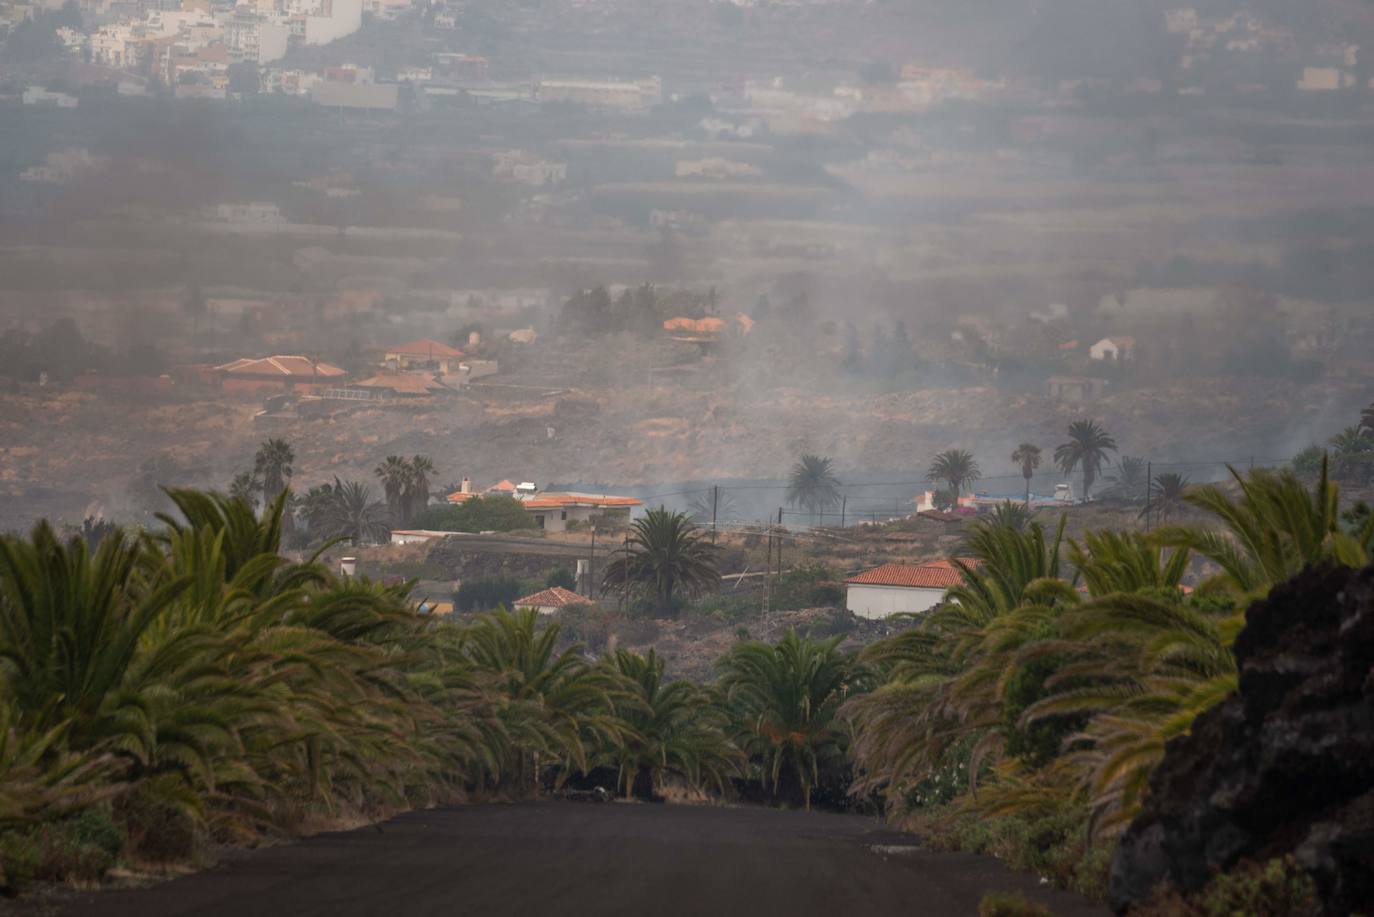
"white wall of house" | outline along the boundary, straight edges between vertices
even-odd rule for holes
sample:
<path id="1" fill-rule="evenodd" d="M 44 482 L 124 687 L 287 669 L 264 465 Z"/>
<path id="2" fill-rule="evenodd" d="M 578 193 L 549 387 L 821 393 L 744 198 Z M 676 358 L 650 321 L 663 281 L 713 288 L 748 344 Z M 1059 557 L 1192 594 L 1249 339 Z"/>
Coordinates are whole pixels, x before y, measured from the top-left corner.
<path id="1" fill-rule="evenodd" d="M 1093 345 L 1090 350 L 1090 358 L 1096 361 L 1117 360 L 1121 357 L 1121 350 L 1111 339 L 1105 339 Z"/>
<path id="2" fill-rule="evenodd" d="M 941 601 L 945 593 L 945 589 L 935 588 L 903 587 L 860 584 L 848 584 L 847 589 L 846 608 L 857 616 L 869 619 L 882 619 L 898 613 L 920 613 L 930 610 Z"/>
<path id="3" fill-rule="evenodd" d="M 554 614 L 562 610 L 560 607 L 556 606 L 521 605 L 516 608 L 517 611 L 532 610 L 539 614 Z"/>
<path id="4" fill-rule="evenodd" d="M 627 525 L 630 515 L 629 509 L 616 507 L 611 508 L 582 505 L 575 505 L 561 508 L 543 509 L 527 509 L 538 525 L 544 531 L 559 532 L 566 531 L 570 523 L 589 523 L 593 517 L 621 512 Z"/>

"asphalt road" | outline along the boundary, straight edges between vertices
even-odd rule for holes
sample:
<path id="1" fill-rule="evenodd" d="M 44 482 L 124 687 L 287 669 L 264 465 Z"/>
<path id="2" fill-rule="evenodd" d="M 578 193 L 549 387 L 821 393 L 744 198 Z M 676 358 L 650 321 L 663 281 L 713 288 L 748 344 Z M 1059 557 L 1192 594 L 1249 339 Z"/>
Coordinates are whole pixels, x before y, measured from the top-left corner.
<path id="1" fill-rule="evenodd" d="M 324 836 L 249 853 L 215 869 L 149 888 L 78 894 L 60 904 L 58 912 L 67 915 L 239 917 L 393 915 L 408 917 L 494 915 L 628 915 L 639 917 L 690 915 L 925 917 L 971 917 L 987 890 L 1018 890 L 1049 906 L 1058 917 L 1100 917 L 1107 912 L 1073 896 L 1040 888 L 1035 877 L 1013 874 L 989 857 L 912 850 L 913 839 L 886 830 L 869 818 L 763 809 L 551 802 L 466 807 L 411 813 L 380 826 Z"/>

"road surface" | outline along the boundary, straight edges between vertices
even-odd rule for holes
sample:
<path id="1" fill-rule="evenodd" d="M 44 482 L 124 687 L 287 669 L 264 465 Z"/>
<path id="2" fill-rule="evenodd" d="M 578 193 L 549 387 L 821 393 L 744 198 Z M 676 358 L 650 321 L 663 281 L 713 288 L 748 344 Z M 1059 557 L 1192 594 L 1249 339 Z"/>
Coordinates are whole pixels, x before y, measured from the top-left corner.
<path id="1" fill-rule="evenodd" d="M 1018 890 L 1049 906 L 1058 917 L 1100 917 L 1107 912 L 1073 896 L 1040 888 L 1035 877 L 1013 874 L 989 857 L 913 851 L 910 837 L 883 830 L 875 820 L 858 817 L 749 808 L 719 808 L 561 802 L 457 807 L 412 813 L 381 825 L 251 852 L 217 868 L 149 888 L 81 893 L 63 901 L 57 912 L 74 916 L 159 917 L 178 914 L 205 917 L 290 917 L 541 915 L 625 915 L 629 917 L 676 917 L 682 915 L 922 917 L 972 917 L 985 890 Z"/>

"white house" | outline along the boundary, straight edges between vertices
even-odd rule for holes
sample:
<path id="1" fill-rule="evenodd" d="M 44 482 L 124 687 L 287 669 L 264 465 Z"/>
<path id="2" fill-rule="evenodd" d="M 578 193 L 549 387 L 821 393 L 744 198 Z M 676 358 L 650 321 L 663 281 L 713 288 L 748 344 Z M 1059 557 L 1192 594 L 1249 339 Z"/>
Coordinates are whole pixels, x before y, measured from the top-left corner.
<path id="1" fill-rule="evenodd" d="M 517 610 L 531 609 L 541 614 L 552 614 L 572 606 L 592 604 L 590 600 L 565 588 L 556 586 L 515 600 L 513 604 Z"/>
<path id="2" fill-rule="evenodd" d="M 921 564 L 890 563 L 865 571 L 847 579 L 846 608 L 857 616 L 869 619 L 883 619 L 899 613 L 914 614 L 925 612 L 942 602 L 947 589 L 962 582 L 961 571 L 950 560 Z"/>
<path id="3" fill-rule="evenodd" d="M 588 523 L 599 517 L 608 518 L 618 525 L 628 525 L 634 508 L 643 505 L 637 498 L 569 492 L 540 492 L 534 483 L 513 484 L 505 479 L 482 493 L 474 492 L 468 479 L 464 478 L 460 490 L 447 496 L 448 503 L 460 504 L 480 496 L 509 496 L 521 502 L 539 529 L 554 532 L 566 531 L 570 523 Z"/>
<path id="4" fill-rule="evenodd" d="M 1126 336 L 1104 338 L 1090 347 L 1090 357 L 1095 361 L 1123 361 L 1128 360 L 1132 357 L 1135 346 L 1134 338 Z"/>

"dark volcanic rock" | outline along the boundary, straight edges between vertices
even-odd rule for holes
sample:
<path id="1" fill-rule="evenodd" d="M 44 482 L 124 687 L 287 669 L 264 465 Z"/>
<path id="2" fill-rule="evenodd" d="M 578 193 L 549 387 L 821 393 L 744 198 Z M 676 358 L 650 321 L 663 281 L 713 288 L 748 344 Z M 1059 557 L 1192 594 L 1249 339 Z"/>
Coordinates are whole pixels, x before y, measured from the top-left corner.
<path id="1" fill-rule="evenodd" d="M 1111 869 L 1111 901 L 1118 914 L 1148 898 L 1162 881 L 1186 893 L 1201 889 L 1214 874 L 1245 860 L 1262 861 L 1291 852 L 1316 880 L 1327 915 L 1348 915 L 1374 905 L 1374 567 L 1359 571 L 1329 568 L 1310 569 L 1253 605 L 1234 647 L 1240 673 L 1239 692 L 1198 718 L 1190 734 L 1172 742 L 1151 780 L 1147 804 L 1123 837 Z"/>

